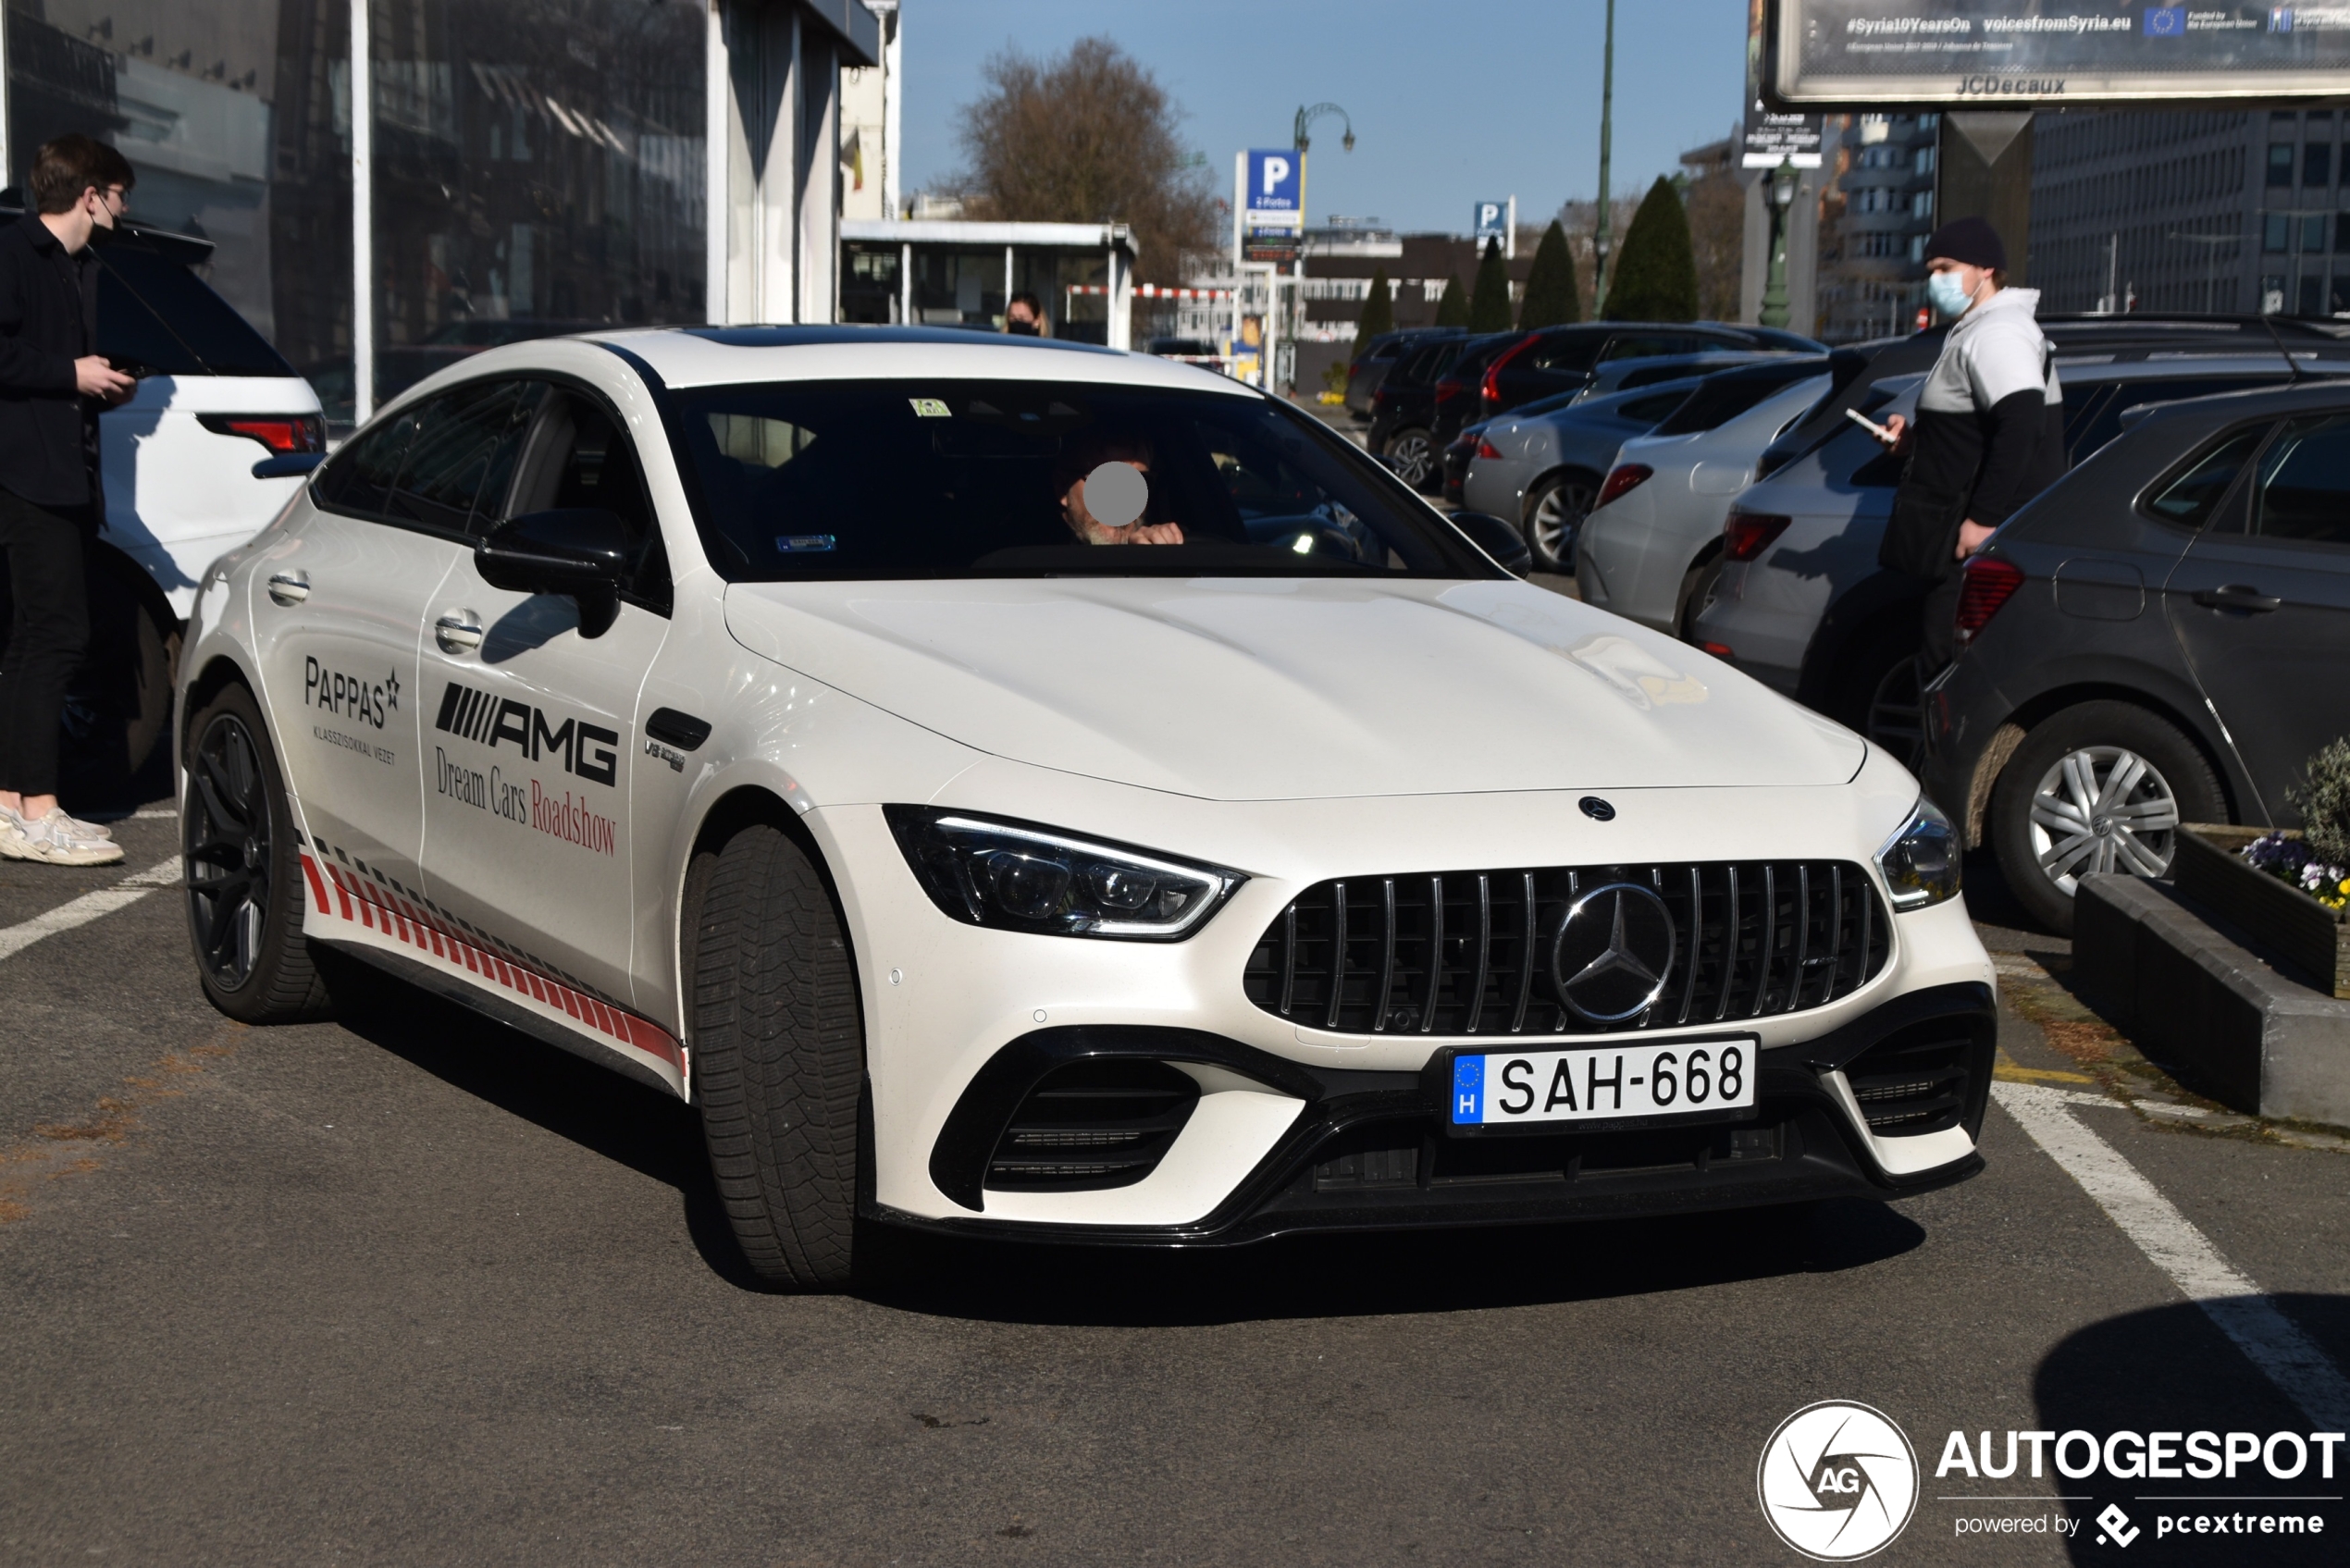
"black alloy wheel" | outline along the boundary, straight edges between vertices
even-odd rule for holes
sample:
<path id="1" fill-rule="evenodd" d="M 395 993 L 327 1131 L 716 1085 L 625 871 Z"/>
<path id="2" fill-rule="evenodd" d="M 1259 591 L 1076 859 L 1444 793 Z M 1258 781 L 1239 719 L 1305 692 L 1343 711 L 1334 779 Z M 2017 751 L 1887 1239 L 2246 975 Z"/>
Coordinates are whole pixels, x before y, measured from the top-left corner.
<path id="1" fill-rule="evenodd" d="M 1870 696 L 1863 733 L 1870 741 L 1911 770 L 1919 766 L 1923 751 L 1923 704 L 1919 660 L 1915 656 L 1891 661 L 1881 673 Z"/>
<path id="2" fill-rule="evenodd" d="M 182 812 L 184 877 L 191 933 L 204 990 L 216 1008 L 247 1023 L 291 1022 L 321 1016 L 328 998 L 303 932 L 299 846 L 278 771 L 254 699 L 243 687 L 232 685 L 220 692 L 192 722 Z"/>
<path id="3" fill-rule="evenodd" d="M 1596 500 L 1596 488 L 1582 477 L 1567 474 L 1546 479 L 1536 487 L 1526 506 L 1524 532 L 1536 572 L 1573 574 L 1577 531 Z"/>
<path id="4" fill-rule="evenodd" d="M 1389 440 L 1385 454 L 1392 472 L 1417 493 L 1429 493 L 1430 480 L 1438 472 L 1438 455 L 1429 433 L 1424 429 L 1413 428 L 1399 432 Z"/>

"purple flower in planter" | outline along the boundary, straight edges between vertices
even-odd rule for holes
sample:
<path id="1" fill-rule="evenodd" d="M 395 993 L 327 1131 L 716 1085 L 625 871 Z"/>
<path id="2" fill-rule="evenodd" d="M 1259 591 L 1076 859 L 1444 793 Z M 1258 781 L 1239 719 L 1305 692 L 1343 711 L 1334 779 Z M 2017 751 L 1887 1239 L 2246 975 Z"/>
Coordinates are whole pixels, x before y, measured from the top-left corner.
<path id="1" fill-rule="evenodd" d="M 2311 859 L 2311 853 L 2303 841 L 2284 837 L 2281 833 L 2271 832 L 2255 840 L 2241 851 L 2244 858 L 2259 870 L 2290 880 Z"/>

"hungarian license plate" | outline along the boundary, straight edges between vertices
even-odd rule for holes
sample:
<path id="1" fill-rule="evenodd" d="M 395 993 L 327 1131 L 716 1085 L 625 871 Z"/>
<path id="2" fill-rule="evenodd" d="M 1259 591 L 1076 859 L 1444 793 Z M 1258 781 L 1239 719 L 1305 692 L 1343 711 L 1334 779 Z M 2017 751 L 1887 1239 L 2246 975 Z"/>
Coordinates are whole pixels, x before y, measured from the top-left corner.
<path id="1" fill-rule="evenodd" d="M 1755 1106 L 1758 1037 L 1740 1036 L 1633 1045 L 1589 1046 L 1457 1055 L 1452 1058 L 1449 1119 L 1453 1129 L 1705 1117 Z"/>

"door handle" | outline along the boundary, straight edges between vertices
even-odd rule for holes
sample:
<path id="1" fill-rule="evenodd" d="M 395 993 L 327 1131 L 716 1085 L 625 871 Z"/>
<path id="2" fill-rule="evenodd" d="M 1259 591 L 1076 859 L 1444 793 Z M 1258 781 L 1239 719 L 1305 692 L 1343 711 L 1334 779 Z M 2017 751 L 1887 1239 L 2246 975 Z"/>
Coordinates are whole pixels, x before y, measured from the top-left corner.
<path id="1" fill-rule="evenodd" d="M 2282 609 L 2284 601 L 2282 598 L 2262 594 L 2256 586 L 2239 584 L 2222 586 L 2215 589 L 2197 590 L 2193 594 L 2194 603 L 2206 608 L 2263 613 Z"/>
<path id="2" fill-rule="evenodd" d="M 466 608 L 444 612 L 435 623 L 436 641 L 443 652 L 453 654 L 477 649 L 484 641 L 478 613 Z"/>
<path id="3" fill-rule="evenodd" d="M 297 570 L 277 572 L 267 580 L 266 590 L 273 602 L 281 607 L 289 607 L 306 600 L 312 591 L 306 573 Z"/>

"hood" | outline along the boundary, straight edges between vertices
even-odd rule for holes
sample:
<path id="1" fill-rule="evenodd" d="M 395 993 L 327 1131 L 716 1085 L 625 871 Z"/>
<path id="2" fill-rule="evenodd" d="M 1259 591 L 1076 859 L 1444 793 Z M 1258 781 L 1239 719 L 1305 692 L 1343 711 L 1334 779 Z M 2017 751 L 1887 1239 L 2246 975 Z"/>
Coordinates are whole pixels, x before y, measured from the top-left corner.
<path id="1" fill-rule="evenodd" d="M 1854 776 L 1865 744 L 1693 648 L 1528 584 L 1213 579 L 1052 579 L 732 585 L 724 603 L 729 632 L 749 650 L 980 751 L 1043 767 L 1204 799 L 1261 799 L 1501 791 L 1838 784 Z"/>

